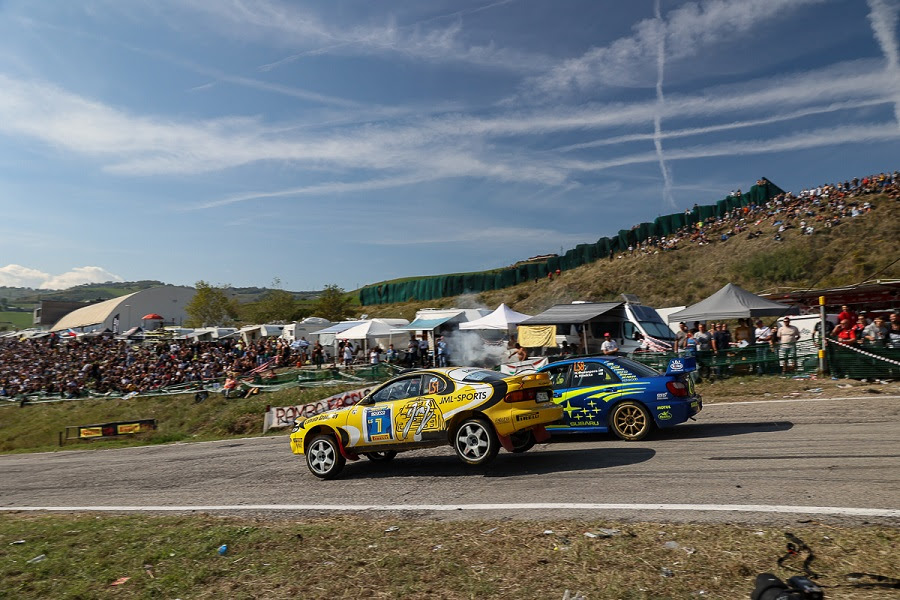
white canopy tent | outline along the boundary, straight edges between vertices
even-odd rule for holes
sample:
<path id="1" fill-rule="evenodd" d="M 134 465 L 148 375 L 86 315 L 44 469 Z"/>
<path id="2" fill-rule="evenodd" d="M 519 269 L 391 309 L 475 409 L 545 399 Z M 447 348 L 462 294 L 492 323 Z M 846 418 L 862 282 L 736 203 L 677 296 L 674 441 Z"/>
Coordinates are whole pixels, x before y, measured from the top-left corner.
<path id="1" fill-rule="evenodd" d="M 511 309 L 503 302 L 500 306 L 488 315 L 472 321 L 460 323 L 459 330 L 494 330 L 511 332 L 518 324 L 526 319 L 531 318 L 531 315 L 520 313 Z"/>
<path id="2" fill-rule="evenodd" d="M 385 349 L 391 343 L 393 335 L 402 336 L 405 332 L 396 330 L 399 327 L 407 325 L 409 321 L 405 319 L 391 319 L 371 319 L 357 324 L 335 334 L 335 340 L 340 339 L 362 341 L 364 350 L 371 346 L 381 346 Z"/>

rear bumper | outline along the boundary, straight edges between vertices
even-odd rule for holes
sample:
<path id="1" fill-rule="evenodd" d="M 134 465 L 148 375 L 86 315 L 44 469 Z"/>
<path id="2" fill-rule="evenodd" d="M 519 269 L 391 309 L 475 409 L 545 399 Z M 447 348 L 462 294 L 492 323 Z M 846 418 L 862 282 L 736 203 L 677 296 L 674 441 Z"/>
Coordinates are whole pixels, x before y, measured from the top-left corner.
<path id="1" fill-rule="evenodd" d="M 658 427 L 664 428 L 673 426 L 684 422 L 700 412 L 702 409 L 702 399 L 700 395 L 696 395 L 687 399 L 679 401 L 674 401 L 669 404 L 659 405 L 655 408 L 651 408 L 651 412 Z"/>

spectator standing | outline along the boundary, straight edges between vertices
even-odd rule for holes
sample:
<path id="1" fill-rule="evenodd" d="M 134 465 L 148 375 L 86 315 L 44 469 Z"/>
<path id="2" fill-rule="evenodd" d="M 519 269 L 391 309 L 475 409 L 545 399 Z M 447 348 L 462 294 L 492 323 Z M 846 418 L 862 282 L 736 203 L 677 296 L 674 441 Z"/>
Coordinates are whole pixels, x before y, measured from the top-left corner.
<path id="1" fill-rule="evenodd" d="M 841 311 L 838 315 L 838 323 L 842 322 L 844 319 L 848 319 L 851 325 L 852 324 L 856 323 L 858 318 L 857 314 L 849 309 L 848 305 L 842 305 Z"/>
<path id="2" fill-rule="evenodd" d="M 732 340 L 731 332 L 728 329 L 727 324 L 721 322 L 713 333 L 712 346 L 717 356 L 717 363 L 719 362 L 718 357 L 721 357 L 725 355 L 730 347 Z M 717 364 L 716 369 L 716 377 L 722 377 L 722 366 Z"/>
<path id="3" fill-rule="evenodd" d="M 686 323 L 680 321 L 679 326 L 679 331 L 675 335 L 674 352 L 682 351 L 686 349 L 686 341 L 688 337 L 689 332 Z"/>
<path id="4" fill-rule="evenodd" d="M 398 354 L 392 342 L 386 352 L 386 361 L 389 363 L 395 363 L 398 357 Z"/>
<path id="5" fill-rule="evenodd" d="M 417 359 L 418 351 L 419 347 L 417 342 L 414 337 L 410 339 L 407 348 L 407 353 L 405 359 L 407 367 L 413 367 L 417 363 Z"/>
<path id="6" fill-rule="evenodd" d="M 854 332 L 857 345 L 858 344 L 863 344 L 864 332 L 868 324 L 865 317 L 863 315 L 859 315 L 855 324 L 852 325 Z"/>
<path id="7" fill-rule="evenodd" d="M 764 325 L 763 320 L 757 320 L 754 332 L 754 339 L 756 346 L 757 373 L 761 375 L 764 374 L 767 361 L 769 348 L 772 342 L 772 332 L 770 327 Z"/>
<path id="8" fill-rule="evenodd" d="M 893 313 L 890 318 L 890 327 L 887 335 L 886 346 L 890 348 L 900 349 L 900 315 Z"/>
<path id="9" fill-rule="evenodd" d="M 527 350 L 523 347 L 517 342 L 515 345 L 515 350 L 510 354 L 509 358 L 515 356 L 515 360 L 520 362 L 527 360 L 528 356 L 527 354 Z"/>
<path id="10" fill-rule="evenodd" d="M 352 363 L 353 359 L 353 346 L 349 343 L 345 343 L 343 347 L 343 356 L 344 366 L 349 368 Z"/>
<path id="11" fill-rule="evenodd" d="M 855 330 L 850 320 L 845 318 L 832 330 L 831 334 L 839 343 L 846 344 L 855 344 L 856 342 Z"/>
<path id="12" fill-rule="evenodd" d="M 863 330 L 863 340 L 866 345 L 877 347 L 884 347 L 889 331 L 889 329 L 885 326 L 883 317 L 876 317 L 873 322 Z"/>
<path id="13" fill-rule="evenodd" d="M 444 367 L 448 366 L 448 357 L 447 344 L 443 336 L 438 337 L 436 353 L 439 367 Z"/>
<path id="14" fill-rule="evenodd" d="M 429 345 L 426 337 L 424 333 L 418 342 L 418 351 L 422 366 L 425 367 L 426 365 L 429 353 Z"/>
<path id="15" fill-rule="evenodd" d="M 705 324 L 701 323 L 697 325 L 697 332 L 692 336 L 696 343 L 697 357 L 697 367 L 699 375 L 709 377 L 710 375 L 710 364 L 711 352 L 713 348 L 712 341 L 712 334 L 707 329 Z"/>
<path id="16" fill-rule="evenodd" d="M 797 357 L 796 344 L 800 337 L 800 333 L 798 327 L 791 325 L 790 317 L 783 317 L 782 324 L 775 333 L 779 343 L 779 354 L 781 361 L 782 369 L 782 373 L 786 373 L 790 370 L 796 370 Z"/>
<path id="17" fill-rule="evenodd" d="M 601 346 L 601 352 L 605 355 L 615 356 L 618 355 L 619 348 L 617 344 L 608 331 L 604 335 L 604 340 Z"/>

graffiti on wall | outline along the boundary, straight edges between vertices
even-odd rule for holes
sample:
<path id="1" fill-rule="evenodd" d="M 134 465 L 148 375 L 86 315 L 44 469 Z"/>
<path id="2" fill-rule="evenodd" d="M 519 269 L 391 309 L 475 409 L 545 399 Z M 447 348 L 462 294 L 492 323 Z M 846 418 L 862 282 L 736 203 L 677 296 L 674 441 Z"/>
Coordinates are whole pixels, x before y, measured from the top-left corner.
<path id="1" fill-rule="evenodd" d="M 271 428 L 277 428 L 293 426 L 294 420 L 299 417 L 309 417 L 317 415 L 325 411 L 352 405 L 368 394 L 371 388 L 363 388 L 340 393 L 308 404 L 279 407 L 268 407 L 264 422 L 264 432 Z"/>

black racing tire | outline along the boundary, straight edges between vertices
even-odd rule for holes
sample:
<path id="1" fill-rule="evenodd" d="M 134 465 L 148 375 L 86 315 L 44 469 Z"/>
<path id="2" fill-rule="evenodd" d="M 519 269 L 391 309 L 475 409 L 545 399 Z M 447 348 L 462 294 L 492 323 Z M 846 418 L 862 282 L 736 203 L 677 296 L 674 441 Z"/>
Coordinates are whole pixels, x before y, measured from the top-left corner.
<path id="1" fill-rule="evenodd" d="M 522 431 L 511 434 L 510 439 L 513 446 L 512 453 L 524 453 L 531 449 L 536 443 L 535 437 L 532 431 L 528 430 L 529 431 Z"/>
<path id="2" fill-rule="evenodd" d="M 648 410 L 638 402 L 628 400 L 617 404 L 613 409 L 609 418 L 609 429 L 618 437 L 627 441 L 637 441 L 646 437 L 653 427 L 654 422 Z"/>
<path id="3" fill-rule="evenodd" d="M 376 462 L 388 462 L 392 460 L 396 457 L 397 453 L 396 451 L 380 451 L 376 452 L 367 452 L 362 455 L 371 461 Z"/>
<path id="4" fill-rule="evenodd" d="M 333 435 L 327 434 L 321 434 L 315 436 L 307 446 L 305 450 L 307 465 L 313 475 L 321 479 L 333 479 L 341 472 L 346 462 Z"/>
<path id="5" fill-rule="evenodd" d="M 469 465 L 478 466 L 486 464 L 495 458 L 499 450 L 500 445 L 492 426 L 484 419 L 477 417 L 473 417 L 464 420 L 453 435 L 453 447 L 461 461 Z"/>

